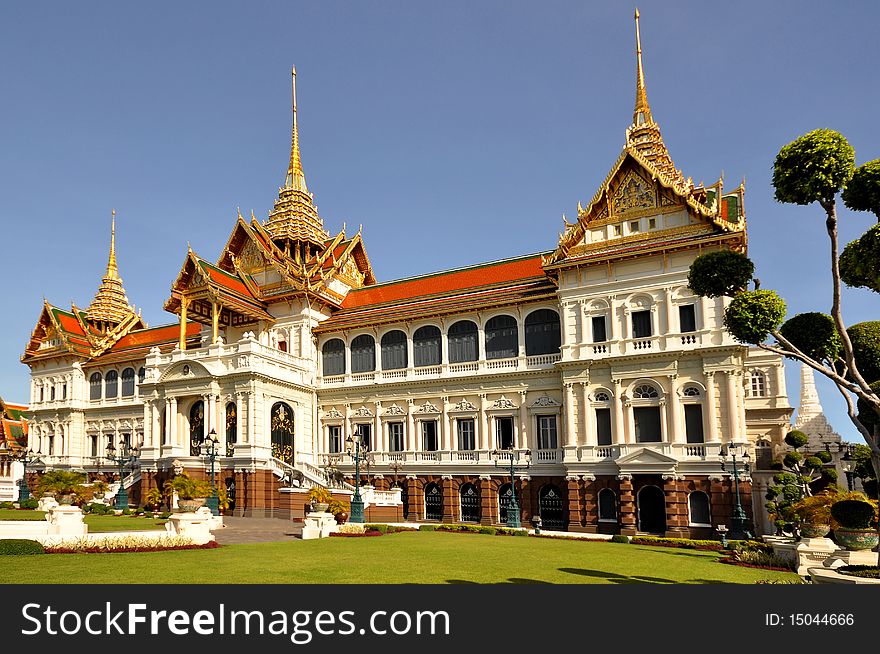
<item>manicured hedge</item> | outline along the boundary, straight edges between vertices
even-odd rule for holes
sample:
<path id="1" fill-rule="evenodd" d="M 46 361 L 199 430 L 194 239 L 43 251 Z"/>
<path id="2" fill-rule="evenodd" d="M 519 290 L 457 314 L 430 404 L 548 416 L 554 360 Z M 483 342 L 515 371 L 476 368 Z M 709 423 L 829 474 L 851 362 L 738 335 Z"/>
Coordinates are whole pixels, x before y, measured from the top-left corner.
<path id="1" fill-rule="evenodd" d="M 36 555 L 45 553 L 44 547 L 37 541 L 26 539 L 0 539 L 0 555 Z"/>
<path id="2" fill-rule="evenodd" d="M 643 545 L 673 547 L 688 549 L 707 550 L 722 550 L 723 548 L 719 541 L 709 540 L 683 539 L 646 536 L 637 536 L 631 538 L 630 543 L 636 545 Z"/>

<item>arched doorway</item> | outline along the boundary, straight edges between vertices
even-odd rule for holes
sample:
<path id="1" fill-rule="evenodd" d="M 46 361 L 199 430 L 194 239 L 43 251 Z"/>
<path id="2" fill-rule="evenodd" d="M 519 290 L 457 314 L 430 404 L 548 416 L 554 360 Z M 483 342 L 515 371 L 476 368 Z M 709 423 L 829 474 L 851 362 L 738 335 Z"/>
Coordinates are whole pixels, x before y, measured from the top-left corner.
<path id="1" fill-rule="evenodd" d="M 236 492 L 235 481 L 234 477 L 228 477 L 225 479 L 225 483 L 227 498 L 229 503 L 228 510 L 231 514 L 233 512 L 236 506 Z"/>
<path id="2" fill-rule="evenodd" d="M 566 525 L 563 508 L 563 498 L 560 489 L 556 486 L 548 483 L 539 490 L 539 513 L 542 523 L 542 528 L 549 529 L 564 529 Z"/>
<path id="3" fill-rule="evenodd" d="M 230 457 L 234 456 L 234 451 L 237 440 L 237 424 L 236 405 L 233 401 L 226 405 L 226 417 L 225 421 L 226 435 L 226 456 Z"/>
<path id="4" fill-rule="evenodd" d="M 193 404 L 190 410 L 189 420 L 190 430 L 190 456 L 200 456 L 205 433 L 204 416 L 204 402 L 200 400 Z"/>
<path id="5" fill-rule="evenodd" d="M 425 488 L 425 520 L 441 521 L 442 517 L 442 491 L 437 483 L 431 482 Z"/>
<path id="6" fill-rule="evenodd" d="M 666 529 L 666 520 L 665 497 L 663 491 L 656 486 L 651 485 L 643 487 L 638 493 L 637 498 L 638 526 L 639 531 L 651 533 L 664 533 Z"/>
<path id="7" fill-rule="evenodd" d="M 474 485 L 470 483 L 466 483 L 461 486 L 460 491 L 460 509 L 462 522 L 480 522 L 481 517 L 480 504 L 480 497 L 478 492 Z"/>
<path id="8" fill-rule="evenodd" d="M 294 458 L 294 415 L 292 410 L 285 402 L 278 402 L 273 405 L 271 412 L 271 449 L 273 457 L 292 465 Z"/>

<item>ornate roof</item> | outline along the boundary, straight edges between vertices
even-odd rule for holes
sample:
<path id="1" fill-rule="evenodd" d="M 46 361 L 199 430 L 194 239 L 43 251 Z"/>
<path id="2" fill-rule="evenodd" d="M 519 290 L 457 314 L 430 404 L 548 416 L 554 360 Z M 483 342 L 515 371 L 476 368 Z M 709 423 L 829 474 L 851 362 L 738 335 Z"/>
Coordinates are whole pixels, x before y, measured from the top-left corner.
<path id="1" fill-rule="evenodd" d="M 110 327 L 120 324 L 135 313 L 134 309 L 129 305 L 117 265 L 115 249 L 115 209 L 112 214 L 110 250 L 106 272 L 102 279 L 102 282 L 94 298 L 86 311 L 86 319 L 93 324 L 101 326 L 101 331 L 105 331 Z"/>
<path id="2" fill-rule="evenodd" d="M 25 405 L 9 403 L 0 398 L 0 449 L 6 449 L 13 453 L 27 447 L 28 423 L 22 414 L 29 408 Z"/>

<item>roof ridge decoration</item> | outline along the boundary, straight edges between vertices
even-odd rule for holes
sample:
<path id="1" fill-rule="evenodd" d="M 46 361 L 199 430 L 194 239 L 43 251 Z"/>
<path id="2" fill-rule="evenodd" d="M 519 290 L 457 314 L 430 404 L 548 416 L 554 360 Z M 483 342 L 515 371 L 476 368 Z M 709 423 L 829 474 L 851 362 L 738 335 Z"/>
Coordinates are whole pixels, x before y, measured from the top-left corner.
<path id="1" fill-rule="evenodd" d="M 308 190 L 302 165 L 299 144 L 296 97 L 296 68 L 292 67 L 292 127 L 290 159 L 284 186 L 279 189 L 279 195 L 265 225 L 266 230 L 274 240 L 287 241 L 288 247 L 292 243 L 303 243 L 320 247 L 329 236 L 317 211 L 312 195 Z M 291 253 L 295 258 L 302 257 L 298 249 Z"/>
<path id="2" fill-rule="evenodd" d="M 118 269 L 115 247 L 115 208 L 112 213 L 110 248 L 106 272 L 95 296 L 86 311 L 86 319 L 97 326 L 102 331 L 110 331 L 122 323 L 127 321 L 135 311 L 129 304 Z"/>

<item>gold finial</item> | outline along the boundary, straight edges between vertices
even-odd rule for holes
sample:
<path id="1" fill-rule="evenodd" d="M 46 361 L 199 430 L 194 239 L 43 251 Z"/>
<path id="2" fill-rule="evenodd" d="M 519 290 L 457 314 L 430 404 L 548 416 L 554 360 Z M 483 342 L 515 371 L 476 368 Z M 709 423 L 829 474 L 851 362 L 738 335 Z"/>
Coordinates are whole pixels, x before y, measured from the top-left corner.
<path id="1" fill-rule="evenodd" d="M 633 122 L 636 126 L 646 123 L 653 122 L 650 109 L 648 102 L 646 93 L 642 60 L 639 19 L 640 15 L 637 7 L 634 15 L 636 32 L 637 58 L 637 77 L 636 98 Z"/>
<path id="2" fill-rule="evenodd" d="M 296 71 L 295 66 L 292 69 L 292 140 L 289 167 L 285 183 L 285 187 L 290 188 L 292 187 L 307 192 L 300 154 L 298 138 L 297 109 L 296 96 Z"/>
<path id="3" fill-rule="evenodd" d="M 118 269 L 115 250 L 115 219 L 116 213 L 115 209 L 112 209 L 111 232 L 111 242 L 106 277 L 113 279 L 118 279 Z"/>

